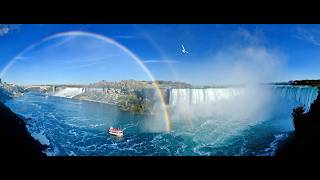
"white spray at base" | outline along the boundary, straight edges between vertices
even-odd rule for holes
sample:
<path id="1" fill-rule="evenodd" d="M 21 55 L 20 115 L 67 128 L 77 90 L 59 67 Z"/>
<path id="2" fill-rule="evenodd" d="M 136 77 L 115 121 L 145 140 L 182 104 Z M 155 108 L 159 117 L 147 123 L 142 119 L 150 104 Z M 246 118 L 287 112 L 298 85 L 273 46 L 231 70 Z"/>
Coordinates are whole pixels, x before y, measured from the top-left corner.
<path id="1" fill-rule="evenodd" d="M 216 152 L 216 148 L 227 147 L 233 147 L 234 143 L 245 142 L 255 137 L 245 137 L 244 132 L 262 124 L 267 124 L 267 127 L 273 129 L 266 129 L 254 135 L 278 132 L 289 132 L 293 130 L 291 115 L 293 108 L 299 105 L 304 105 L 308 109 L 317 96 L 317 89 L 310 87 L 276 86 L 270 85 L 261 85 L 261 83 L 270 82 L 277 82 L 279 78 L 283 77 L 281 69 L 284 64 L 283 57 L 276 51 L 261 47 L 247 46 L 249 47 L 230 48 L 217 53 L 211 61 L 195 67 L 194 72 L 189 73 L 196 80 L 207 79 L 218 80 L 217 85 L 241 85 L 227 88 L 209 88 L 187 89 L 171 89 L 170 94 L 169 103 L 172 127 L 174 133 L 195 142 L 194 152 L 198 154 L 206 155 L 207 152 Z M 246 150 L 245 145 L 243 145 L 244 148 L 231 154 L 236 154 Z"/>
<path id="2" fill-rule="evenodd" d="M 202 148 L 217 148 L 230 145 L 237 142 L 231 139 L 235 137 L 242 138 L 244 131 L 267 121 L 270 126 L 275 126 L 281 132 L 289 132 L 293 130 L 291 115 L 293 108 L 300 105 L 304 105 L 307 111 L 311 104 L 316 98 L 318 94 L 317 88 L 311 87 L 284 86 L 268 85 L 257 85 L 255 86 L 247 86 L 235 88 L 219 88 L 197 89 L 172 89 L 170 93 L 170 106 L 173 126 L 177 134 L 191 137 L 194 142 L 197 142 L 198 146 L 193 150 L 202 155 Z M 267 132 L 269 129 L 265 129 Z"/>
<path id="3" fill-rule="evenodd" d="M 85 92 L 85 88 L 78 88 L 72 87 L 68 87 L 64 89 L 55 93 L 54 96 L 62 97 L 71 98 L 72 98 Z"/>

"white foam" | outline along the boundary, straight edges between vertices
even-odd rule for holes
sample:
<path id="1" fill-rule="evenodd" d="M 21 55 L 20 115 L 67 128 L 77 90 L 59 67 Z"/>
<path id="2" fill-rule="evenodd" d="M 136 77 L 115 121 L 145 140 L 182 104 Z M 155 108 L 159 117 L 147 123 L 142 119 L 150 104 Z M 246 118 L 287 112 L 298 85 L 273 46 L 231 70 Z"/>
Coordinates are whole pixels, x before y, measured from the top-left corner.
<path id="1" fill-rule="evenodd" d="M 70 87 L 66 88 L 62 90 L 55 93 L 54 96 L 62 97 L 71 98 L 75 97 L 76 96 L 85 92 L 85 88 L 73 88 Z"/>
<path id="2" fill-rule="evenodd" d="M 77 156 L 76 153 L 72 152 L 74 151 L 69 151 L 71 152 L 68 152 L 68 156 Z"/>
<path id="3" fill-rule="evenodd" d="M 288 134 L 286 133 L 282 133 L 274 135 L 274 140 L 270 143 L 269 147 L 264 150 L 266 153 L 259 155 L 262 156 L 274 156 L 278 147 L 279 143 L 280 142 L 288 138 Z"/>
<path id="4" fill-rule="evenodd" d="M 35 139 L 39 140 L 41 144 L 46 145 L 50 145 L 50 143 L 46 136 L 44 135 L 44 131 L 39 132 L 41 133 L 33 133 L 32 135 Z"/>
<path id="5" fill-rule="evenodd" d="M 240 95 L 242 93 L 242 89 L 238 88 L 210 88 L 206 89 L 172 89 L 170 92 L 170 97 L 169 104 L 171 105 L 175 105 L 184 104 L 182 105 L 191 104 L 198 104 L 215 102 L 222 99 L 226 99 Z"/>

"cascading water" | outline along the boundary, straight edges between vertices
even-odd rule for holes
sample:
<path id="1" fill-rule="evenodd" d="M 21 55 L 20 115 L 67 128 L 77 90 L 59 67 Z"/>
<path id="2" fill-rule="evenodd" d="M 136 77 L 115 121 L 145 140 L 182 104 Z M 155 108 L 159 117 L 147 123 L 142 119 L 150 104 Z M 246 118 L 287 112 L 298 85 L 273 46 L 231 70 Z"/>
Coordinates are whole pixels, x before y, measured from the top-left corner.
<path id="1" fill-rule="evenodd" d="M 153 116 L 149 116 L 125 112 L 112 105 L 83 101 L 75 99 L 52 97 L 46 98 L 42 93 L 27 93 L 23 96 L 6 101 L 6 105 L 15 112 L 31 119 L 26 119 L 30 125 L 28 129 L 33 135 L 43 143 L 50 145 L 47 154 L 54 155 L 187 155 L 273 155 L 279 144 L 286 140 L 287 136 L 293 129 L 291 115 L 292 109 L 298 105 L 305 104 L 308 108 L 317 96 L 317 89 L 310 87 L 284 86 L 257 86 L 233 88 L 181 89 L 170 89 L 168 98 L 172 129 L 170 133 L 159 131 L 147 131 L 144 126 L 149 123 L 156 129 L 157 125 L 151 123 L 155 119 L 161 121 Z M 111 126 L 125 128 L 125 135 L 123 139 L 119 140 L 109 136 L 105 130 Z M 70 97 L 87 90 L 79 88 L 61 88 L 57 90 L 57 95 Z"/>
<path id="2" fill-rule="evenodd" d="M 284 99 L 292 102 L 296 105 L 304 105 L 307 112 L 309 110 L 310 106 L 315 99 L 317 98 L 318 92 L 317 88 L 313 87 L 304 86 L 274 86 L 272 87 L 274 95 L 278 97 L 276 98 L 282 98 Z"/>
<path id="3" fill-rule="evenodd" d="M 171 89 L 169 95 L 169 105 L 175 106 L 180 104 L 187 105 L 204 104 L 218 102 L 216 101 L 233 98 L 244 94 L 245 88 L 206 88 L 204 89 Z M 308 110 L 313 101 L 316 99 L 318 92 L 317 88 L 313 87 L 309 87 L 305 86 L 306 87 L 296 86 L 290 86 L 276 86 L 264 87 L 267 88 L 271 88 L 271 94 L 275 99 L 282 98 L 293 102 L 297 105 L 305 105 L 306 109 Z"/>
<path id="4" fill-rule="evenodd" d="M 172 120 L 177 133 L 185 134 L 186 130 L 190 134 L 192 134 L 192 139 L 199 145 L 194 148 L 194 152 L 205 155 L 220 155 L 216 152 L 220 150 L 224 155 L 237 154 L 242 155 L 247 153 L 244 151 L 261 151 L 256 154 L 264 154 L 271 155 L 275 149 L 280 137 L 286 137 L 286 133 L 293 130 L 291 115 L 292 109 L 299 105 L 304 105 L 307 111 L 310 107 L 311 103 L 316 99 L 318 93 L 317 88 L 309 87 L 283 86 L 264 86 L 254 86 L 234 88 L 217 88 L 195 89 L 173 89 L 170 91 L 169 104 L 172 109 Z M 274 147 L 265 147 L 266 151 L 262 150 L 249 150 L 250 143 L 254 142 L 251 148 L 256 148 L 257 144 L 264 142 L 259 138 L 263 139 L 271 135 L 267 141 L 271 141 L 270 146 Z M 255 134 L 258 140 L 252 141 L 246 134 Z M 232 147 L 234 152 L 226 152 L 225 147 Z M 207 152 L 208 148 L 215 152 Z M 285 141 L 285 138 L 280 139 Z"/>
<path id="5" fill-rule="evenodd" d="M 85 92 L 85 88 L 84 88 L 69 87 L 65 88 L 59 91 L 54 93 L 54 97 L 55 96 L 61 97 L 72 98 L 80 94 Z"/>
<path id="6" fill-rule="evenodd" d="M 169 104 L 174 106 L 180 104 L 185 104 L 183 105 L 190 104 L 203 104 L 215 102 L 224 99 L 226 99 L 240 95 L 242 93 L 241 89 L 231 88 L 208 88 L 206 89 L 172 89 L 170 92 Z"/>

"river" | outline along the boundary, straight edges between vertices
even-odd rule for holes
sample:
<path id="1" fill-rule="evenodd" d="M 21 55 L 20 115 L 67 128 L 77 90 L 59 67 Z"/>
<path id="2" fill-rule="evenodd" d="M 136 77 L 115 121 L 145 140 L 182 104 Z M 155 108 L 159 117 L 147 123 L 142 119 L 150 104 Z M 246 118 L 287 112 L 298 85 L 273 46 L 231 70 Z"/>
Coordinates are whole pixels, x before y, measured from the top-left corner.
<path id="1" fill-rule="evenodd" d="M 292 112 L 292 108 L 298 104 L 299 99 L 295 96 L 298 100 L 294 100 L 288 105 L 287 100 L 283 100 L 281 105 L 277 102 L 278 108 L 284 108 L 284 110 L 277 111 L 273 110 L 267 112 L 271 115 L 259 120 L 259 116 L 250 116 L 248 120 L 240 119 L 235 119 L 230 116 L 223 117 L 223 114 L 216 113 L 205 116 L 192 116 L 190 121 L 192 125 L 188 125 L 184 119 L 185 117 L 178 114 L 173 115 L 172 120 L 172 129 L 170 132 L 160 131 L 153 131 L 146 127 L 157 123 L 150 123 L 156 118 L 150 115 L 135 114 L 123 111 L 112 105 L 105 104 L 53 96 L 46 96 L 45 94 L 30 92 L 23 96 L 9 100 L 5 103 L 12 111 L 25 117 L 28 129 L 31 134 L 43 144 L 49 145 L 49 147 L 45 152 L 51 156 L 128 156 L 188 156 L 209 155 L 222 156 L 226 155 L 253 156 L 267 156 L 274 155 L 276 149 L 281 142 L 285 141 L 289 133 L 293 131 L 290 113 Z M 110 126 L 119 127 L 123 128 L 125 133 L 124 137 L 118 138 L 108 135 L 107 130 Z M 305 92 L 310 91 L 313 99 L 317 94 L 309 90 Z M 175 103 L 179 95 L 178 92 L 175 92 Z M 279 95 L 283 95 L 282 88 Z M 297 90 L 300 93 L 305 91 Z"/>

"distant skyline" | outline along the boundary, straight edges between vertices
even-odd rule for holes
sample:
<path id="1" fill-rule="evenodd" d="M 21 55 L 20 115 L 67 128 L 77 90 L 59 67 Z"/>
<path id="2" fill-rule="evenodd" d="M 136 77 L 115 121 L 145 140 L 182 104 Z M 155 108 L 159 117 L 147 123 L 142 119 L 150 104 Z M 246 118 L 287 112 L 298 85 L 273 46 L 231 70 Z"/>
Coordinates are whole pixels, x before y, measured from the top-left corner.
<path id="1" fill-rule="evenodd" d="M 171 24 L 139 25 L 119 24 L 106 25 L 84 24 L 63 24 L 59 25 L 41 24 L 25 25 L 0 25 L 0 67 L 3 81 L 20 84 L 62 84 L 66 83 L 85 84 L 102 80 L 117 81 L 130 79 L 141 80 L 151 80 L 146 72 L 129 54 L 115 44 L 120 44 L 138 57 L 157 80 L 181 81 L 197 85 L 227 84 L 234 83 L 263 82 L 286 81 L 298 79 L 320 79 L 320 25 L 205 25 L 197 24 L 191 25 L 185 24 L 177 25 Z M 73 33 L 47 38 L 59 33 L 65 32 L 86 32 L 109 38 L 116 43 L 106 42 L 92 36 L 84 36 Z M 15 62 L 10 68 L 4 69 L 14 58 Z"/>

